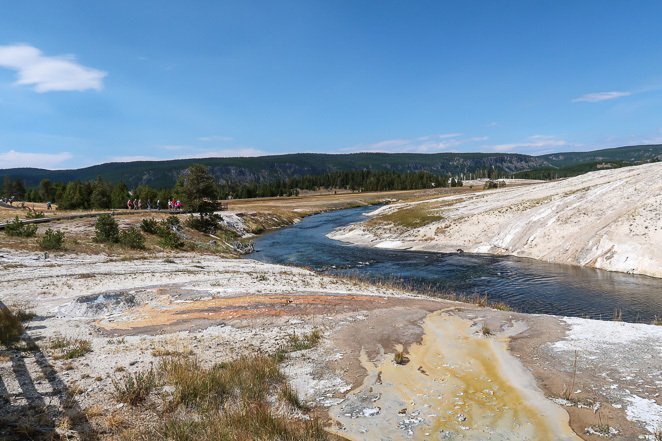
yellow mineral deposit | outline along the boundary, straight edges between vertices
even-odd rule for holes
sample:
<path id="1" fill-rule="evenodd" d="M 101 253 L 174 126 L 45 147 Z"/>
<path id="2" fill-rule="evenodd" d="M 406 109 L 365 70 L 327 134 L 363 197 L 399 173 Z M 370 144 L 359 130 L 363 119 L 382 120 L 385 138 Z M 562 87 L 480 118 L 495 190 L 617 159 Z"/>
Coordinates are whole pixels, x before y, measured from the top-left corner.
<path id="1" fill-rule="evenodd" d="M 360 358 L 368 374 L 362 386 L 350 394 L 344 402 L 331 409 L 331 415 L 339 424 L 338 435 L 354 440 L 374 439 L 379 440 L 430 440 L 449 439 L 482 440 L 580 440 L 569 427 L 567 412 L 545 398 L 542 392 L 536 387 L 534 378 L 507 350 L 507 337 L 481 335 L 480 327 L 471 321 L 443 312 L 429 314 L 424 323 L 424 336 L 422 342 L 411 346 L 407 355 L 409 362 L 404 365 L 395 363 L 393 354 L 382 355 L 376 362 L 370 362 L 363 351 Z"/>

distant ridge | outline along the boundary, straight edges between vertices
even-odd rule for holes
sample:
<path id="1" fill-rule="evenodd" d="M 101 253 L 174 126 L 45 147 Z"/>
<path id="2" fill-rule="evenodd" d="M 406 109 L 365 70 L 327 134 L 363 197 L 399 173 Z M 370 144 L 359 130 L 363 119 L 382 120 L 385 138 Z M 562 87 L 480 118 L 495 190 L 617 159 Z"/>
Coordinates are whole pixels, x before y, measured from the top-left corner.
<path id="1" fill-rule="evenodd" d="M 295 176 L 314 175 L 337 171 L 370 169 L 403 172 L 427 171 L 436 174 L 447 174 L 458 175 L 490 170 L 504 174 L 517 174 L 539 170 L 561 170 L 576 167 L 578 174 L 599 168 L 601 163 L 614 162 L 603 166 L 619 166 L 662 160 L 662 145 L 640 145 L 606 149 L 587 152 L 566 152 L 536 156 L 521 154 L 491 153 L 446 153 L 426 154 L 404 153 L 367 153 L 333 154 L 304 153 L 255 157 L 229 158 L 198 158 L 156 161 L 140 161 L 124 163 L 107 163 L 84 168 L 67 170 L 49 170 L 33 168 L 0 169 L 0 178 L 9 177 L 23 180 L 26 186 L 35 186 L 44 178 L 57 182 L 68 182 L 74 180 L 92 180 L 99 176 L 110 182 L 124 181 L 129 187 L 146 184 L 156 188 L 172 187 L 181 172 L 195 162 L 208 166 L 218 181 L 238 183 L 255 182 L 266 182 Z"/>

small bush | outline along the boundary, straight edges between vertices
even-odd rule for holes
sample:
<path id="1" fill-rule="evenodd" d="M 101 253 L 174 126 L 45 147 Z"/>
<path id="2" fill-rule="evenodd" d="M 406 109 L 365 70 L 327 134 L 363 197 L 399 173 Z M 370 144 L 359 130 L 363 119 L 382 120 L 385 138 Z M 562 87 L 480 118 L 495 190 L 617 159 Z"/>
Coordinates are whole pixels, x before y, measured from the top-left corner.
<path id="1" fill-rule="evenodd" d="M 186 221 L 186 226 L 193 229 L 204 233 L 213 234 L 215 233 L 219 226 L 219 222 L 221 219 L 220 215 L 211 214 L 206 216 L 198 216 L 190 215 Z"/>
<path id="2" fill-rule="evenodd" d="M 5 225 L 5 231 L 6 235 L 10 236 L 21 237 L 35 237 L 37 229 L 37 225 L 27 224 L 24 223 L 16 216 L 14 220 Z"/>
<path id="3" fill-rule="evenodd" d="M 65 233 L 61 231 L 53 230 L 49 228 L 45 231 L 44 235 L 38 242 L 39 247 L 44 250 L 60 250 L 63 246 Z"/>
<path id="4" fill-rule="evenodd" d="M 165 248 L 169 248 L 178 249 L 183 247 L 184 243 L 175 232 L 169 231 L 163 235 L 160 241 L 160 245 Z"/>
<path id="5" fill-rule="evenodd" d="M 119 229 L 118 225 L 116 221 L 111 215 L 107 214 L 101 214 L 97 219 L 95 226 L 96 235 L 94 241 L 101 243 L 114 243 L 118 242 L 119 238 Z"/>
<path id="6" fill-rule="evenodd" d="M 24 331 L 24 328 L 19 317 L 7 308 L 3 306 L 4 307 L 0 307 L 0 343 L 7 346 L 12 344 L 19 340 Z"/>
<path id="7" fill-rule="evenodd" d="M 487 336 L 488 336 L 492 335 L 492 331 L 487 325 L 483 324 L 481 328 L 481 331 L 482 335 Z"/>
<path id="8" fill-rule="evenodd" d="M 137 227 L 131 227 L 125 230 L 124 230 L 119 233 L 119 242 L 123 245 L 133 249 L 145 249 L 145 238 Z"/>
<path id="9" fill-rule="evenodd" d="M 163 223 L 172 229 L 178 229 L 181 225 L 180 221 L 178 217 L 174 215 L 170 215 L 165 219 L 161 221 Z"/>
<path id="10" fill-rule="evenodd" d="M 152 368 L 148 371 L 144 372 L 138 372 L 134 374 L 126 374 L 120 379 L 113 379 L 112 383 L 114 387 L 114 397 L 117 401 L 134 406 L 144 402 L 148 397 L 152 390 L 156 387 L 157 383 L 156 374 Z"/>
<path id="11" fill-rule="evenodd" d="M 140 226 L 141 230 L 146 233 L 151 234 L 158 234 L 159 232 L 159 223 L 153 218 L 144 218 L 146 219 L 142 219 Z"/>

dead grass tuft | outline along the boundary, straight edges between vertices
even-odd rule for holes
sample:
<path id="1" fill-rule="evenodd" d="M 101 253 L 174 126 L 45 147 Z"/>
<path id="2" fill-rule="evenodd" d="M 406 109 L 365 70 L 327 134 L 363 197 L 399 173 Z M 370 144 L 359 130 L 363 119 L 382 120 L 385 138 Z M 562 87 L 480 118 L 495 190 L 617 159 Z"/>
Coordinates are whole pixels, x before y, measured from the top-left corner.
<path id="1" fill-rule="evenodd" d="M 114 397 L 117 401 L 135 406 L 144 402 L 148 397 L 152 390 L 156 387 L 157 383 L 156 374 L 152 368 L 148 371 L 144 372 L 138 372 L 134 374 L 127 374 L 118 379 L 113 379 L 112 383 L 114 387 Z"/>

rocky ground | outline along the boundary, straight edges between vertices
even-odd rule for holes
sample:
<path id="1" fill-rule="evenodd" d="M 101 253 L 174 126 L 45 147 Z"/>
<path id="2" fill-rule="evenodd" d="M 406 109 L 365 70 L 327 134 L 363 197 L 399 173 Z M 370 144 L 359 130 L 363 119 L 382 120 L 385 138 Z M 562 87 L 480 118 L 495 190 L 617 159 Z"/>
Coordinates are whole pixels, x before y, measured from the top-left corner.
<path id="1" fill-rule="evenodd" d="M 195 253 L 159 253 L 125 257 L 103 254 L 45 253 L 4 249 L 0 251 L 3 274 L 0 297 L 3 304 L 35 311 L 19 346 L 0 350 L 0 438 L 20 439 L 26 432 L 33 439 L 59 437 L 63 439 L 114 439 L 144 414 L 142 410 L 116 401 L 113 380 L 129 372 L 141 372 L 174 355 L 199 358 L 203 364 L 235 359 L 242 354 L 272 354 L 292 341 L 292 335 L 304 336 L 317 329 L 322 337 L 317 345 L 289 353 L 280 366 L 304 403 L 324 419 L 327 430 L 345 439 L 601 439 L 603 435 L 618 439 L 652 439 L 662 427 L 662 327 L 522 314 L 407 294 L 398 290 L 315 274 L 307 270 Z M 63 357 L 63 340 L 83 349 L 74 357 Z M 153 415 L 139 424 L 151 425 Z"/>
<path id="2" fill-rule="evenodd" d="M 394 204 L 379 209 L 370 214 L 370 219 L 362 224 L 350 226 L 332 233 L 331 238 L 376 247 L 446 252 L 454 252 L 458 249 L 475 253 L 508 254 L 554 262 L 593 267 L 608 270 L 662 277 L 662 200 L 662 163 L 653 163 L 640 166 L 594 172 L 564 180 L 525 186 L 503 188 Z"/>

